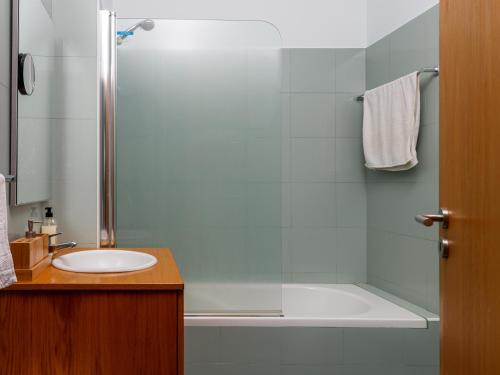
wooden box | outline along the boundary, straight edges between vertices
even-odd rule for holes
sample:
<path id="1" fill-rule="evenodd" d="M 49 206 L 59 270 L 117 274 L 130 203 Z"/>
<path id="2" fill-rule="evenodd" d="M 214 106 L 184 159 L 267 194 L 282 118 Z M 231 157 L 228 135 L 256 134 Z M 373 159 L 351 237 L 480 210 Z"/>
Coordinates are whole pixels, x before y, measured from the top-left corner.
<path id="1" fill-rule="evenodd" d="M 50 263 L 50 259 L 48 257 L 48 249 L 49 237 L 45 234 L 40 234 L 33 238 L 21 238 L 11 242 L 10 246 L 17 277 L 19 281 L 30 281 L 35 277 Z"/>
<path id="2" fill-rule="evenodd" d="M 32 281 L 37 278 L 39 274 L 51 263 L 51 259 L 47 256 L 44 258 L 39 262 L 35 265 L 30 268 L 25 269 L 21 269 L 15 268 L 16 278 L 17 276 L 18 281 Z"/>

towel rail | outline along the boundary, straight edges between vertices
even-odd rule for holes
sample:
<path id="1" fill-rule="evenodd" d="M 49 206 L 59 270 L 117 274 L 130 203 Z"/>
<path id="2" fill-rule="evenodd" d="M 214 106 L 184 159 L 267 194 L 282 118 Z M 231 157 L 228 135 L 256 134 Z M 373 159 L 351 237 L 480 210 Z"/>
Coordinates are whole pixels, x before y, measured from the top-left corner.
<path id="1" fill-rule="evenodd" d="M 418 71 L 418 73 L 419 75 L 423 73 L 433 73 L 434 76 L 439 76 L 439 67 L 435 67 L 431 68 L 425 68 Z M 356 101 L 361 102 L 364 100 L 364 94 L 362 95 L 360 95 L 355 98 Z"/>

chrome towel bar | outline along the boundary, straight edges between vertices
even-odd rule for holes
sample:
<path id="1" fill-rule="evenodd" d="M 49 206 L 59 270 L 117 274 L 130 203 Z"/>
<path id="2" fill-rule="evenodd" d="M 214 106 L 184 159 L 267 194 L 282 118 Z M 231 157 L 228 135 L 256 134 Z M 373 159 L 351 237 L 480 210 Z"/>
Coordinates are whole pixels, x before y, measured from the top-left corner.
<path id="1" fill-rule="evenodd" d="M 419 75 L 423 73 L 433 73 L 434 76 L 439 76 L 439 67 L 435 67 L 431 68 L 425 68 L 418 71 L 418 73 Z M 364 94 L 362 95 L 360 95 L 355 98 L 356 101 L 361 102 L 364 100 Z"/>

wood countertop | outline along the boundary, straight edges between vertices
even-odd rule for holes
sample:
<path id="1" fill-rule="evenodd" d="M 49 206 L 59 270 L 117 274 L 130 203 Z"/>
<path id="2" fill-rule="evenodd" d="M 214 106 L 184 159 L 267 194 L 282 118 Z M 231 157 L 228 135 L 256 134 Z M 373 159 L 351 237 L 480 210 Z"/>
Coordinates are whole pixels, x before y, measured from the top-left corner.
<path id="1" fill-rule="evenodd" d="M 172 254 L 170 250 L 166 248 L 143 248 L 125 249 L 121 249 L 147 253 L 156 257 L 158 261 L 153 267 L 144 270 L 138 271 L 119 273 L 77 273 L 60 270 L 50 265 L 44 270 L 40 274 L 36 279 L 29 281 L 18 282 L 3 290 L 8 291 L 58 290 L 153 290 L 183 290 L 184 284 Z M 86 250 L 92 250 L 87 248 L 77 248 L 60 251 L 57 256 L 72 252 Z"/>

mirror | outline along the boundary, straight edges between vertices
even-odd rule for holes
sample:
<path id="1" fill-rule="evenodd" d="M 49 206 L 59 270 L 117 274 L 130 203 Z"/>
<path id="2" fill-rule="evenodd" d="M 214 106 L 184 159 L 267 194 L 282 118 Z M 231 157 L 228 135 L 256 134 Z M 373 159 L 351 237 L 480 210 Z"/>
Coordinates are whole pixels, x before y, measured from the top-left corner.
<path id="1" fill-rule="evenodd" d="M 56 73 L 57 65 L 56 40 L 50 6 L 51 2 L 46 0 L 14 0 L 13 5 L 12 32 L 12 69 L 11 82 L 12 86 L 11 109 L 11 173 L 15 178 L 11 185 L 10 201 L 12 205 L 20 205 L 30 203 L 50 200 L 52 132 L 53 120 L 58 117 L 54 112 L 53 102 L 56 91 Z"/>

